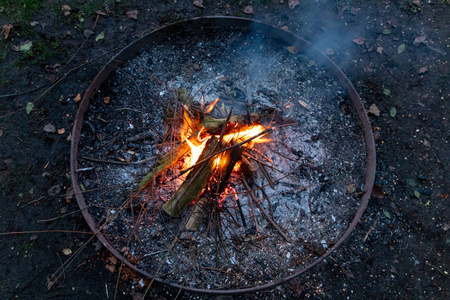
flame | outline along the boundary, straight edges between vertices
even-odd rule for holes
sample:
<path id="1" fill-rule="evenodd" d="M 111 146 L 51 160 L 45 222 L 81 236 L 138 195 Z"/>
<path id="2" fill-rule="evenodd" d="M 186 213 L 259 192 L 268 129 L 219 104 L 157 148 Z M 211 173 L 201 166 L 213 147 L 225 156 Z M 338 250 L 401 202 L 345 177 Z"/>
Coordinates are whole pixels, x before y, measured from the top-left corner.
<path id="1" fill-rule="evenodd" d="M 212 111 L 219 100 L 221 98 L 217 98 L 216 100 L 207 105 L 205 109 L 204 108 L 204 113 L 206 113 L 206 114 L 211 112 Z"/>
<path id="2" fill-rule="evenodd" d="M 205 146 L 208 139 L 205 139 L 197 145 L 195 145 L 188 139 L 184 140 L 187 142 L 191 149 L 190 150 L 190 155 L 186 160 L 184 164 L 184 167 L 188 168 L 194 165 L 198 160 Z"/>
<path id="3" fill-rule="evenodd" d="M 261 125 L 255 125 L 248 128 L 248 129 L 233 133 L 225 135 L 222 139 L 228 143 L 232 141 L 232 140 L 241 142 L 259 134 L 265 130 L 265 128 Z M 248 143 L 248 147 L 251 147 L 253 143 L 264 143 L 269 142 L 269 139 L 262 138 L 262 136 L 261 136 L 254 139 Z"/>

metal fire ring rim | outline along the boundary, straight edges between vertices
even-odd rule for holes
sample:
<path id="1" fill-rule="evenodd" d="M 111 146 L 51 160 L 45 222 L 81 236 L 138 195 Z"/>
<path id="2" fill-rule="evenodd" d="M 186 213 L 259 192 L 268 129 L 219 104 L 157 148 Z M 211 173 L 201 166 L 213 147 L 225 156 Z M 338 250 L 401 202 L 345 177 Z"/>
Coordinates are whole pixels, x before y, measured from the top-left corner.
<path id="1" fill-rule="evenodd" d="M 320 50 L 302 38 L 290 32 L 265 23 L 244 18 L 220 16 L 210 16 L 190 19 L 170 24 L 157 29 L 128 45 L 109 61 L 105 67 L 98 73 L 84 94 L 75 118 L 72 133 L 70 156 L 70 164 L 73 189 L 79 206 L 86 221 L 93 232 L 107 249 L 115 256 L 129 267 L 142 275 L 173 287 L 194 293 L 214 295 L 233 295 L 249 293 L 270 289 L 289 281 L 311 269 L 326 258 L 344 242 L 355 228 L 362 216 L 371 195 L 375 177 L 376 165 L 376 159 L 375 144 L 370 122 L 365 109 L 357 92 L 351 82 L 339 67 L 327 56 Z M 278 38 L 295 46 L 309 51 L 308 56 L 312 56 L 328 67 L 330 72 L 335 76 L 346 90 L 354 106 L 363 132 L 363 136 L 366 147 L 366 166 L 364 190 L 359 206 L 350 225 L 333 247 L 320 257 L 295 273 L 270 283 L 258 286 L 228 290 L 213 290 L 193 288 L 167 282 L 138 268 L 125 258 L 114 248 L 97 227 L 87 208 L 85 199 L 82 193 L 77 174 L 78 164 L 77 156 L 84 116 L 88 109 L 92 100 L 102 84 L 109 78 L 120 65 L 132 58 L 150 42 L 181 26 L 188 26 L 192 28 L 201 28 L 207 26 L 213 28 L 237 28 L 250 29 Z"/>

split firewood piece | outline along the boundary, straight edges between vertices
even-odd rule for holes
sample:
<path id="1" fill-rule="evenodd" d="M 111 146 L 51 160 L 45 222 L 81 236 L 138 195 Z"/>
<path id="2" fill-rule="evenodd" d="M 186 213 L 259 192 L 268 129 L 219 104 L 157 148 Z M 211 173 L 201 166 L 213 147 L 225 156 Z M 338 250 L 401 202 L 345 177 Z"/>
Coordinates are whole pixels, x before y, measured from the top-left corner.
<path id="1" fill-rule="evenodd" d="M 189 144 L 184 140 L 173 152 L 169 152 L 160 159 L 156 163 L 154 168 L 151 169 L 141 181 L 138 188 L 142 188 L 148 185 L 147 184 L 151 183 L 152 179 L 159 175 L 162 172 L 175 163 L 190 150 Z"/>
<path id="2" fill-rule="evenodd" d="M 196 166 L 190 171 L 185 180 L 167 203 L 162 207 L 171 217 L 179 217 L 189 204 L 200 196 L 213 174 L 213 163 L 214 159 L 212 156 L 215 151 L 217 151 L 219 139 L 213 135 L 207 142 L 203 151 L 199 158 L 199 161 L 206 160 L 205 162 Z"/>
<path id="3" fill-rule="evenodd" d="M 193 206 L 191 214 L 190 214 L 185 226 L 186 230 L 192 231 L 196 231 L 199 229 L 205 215 L 206 215 L 205 211 L 203 207 L 206 204 L 207 200 L 205 197 L 200 197 L 200 199 L 196 201 L 194 205 Z"/>

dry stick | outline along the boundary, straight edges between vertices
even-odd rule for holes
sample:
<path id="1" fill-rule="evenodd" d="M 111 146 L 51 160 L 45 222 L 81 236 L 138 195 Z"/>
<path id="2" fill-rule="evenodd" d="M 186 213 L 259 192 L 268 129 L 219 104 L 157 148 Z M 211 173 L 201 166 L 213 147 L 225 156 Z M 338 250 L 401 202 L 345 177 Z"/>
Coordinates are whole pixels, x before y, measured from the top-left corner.
<path id="1" fill-rule="evenodd" d="M 257 198 L 254 194 L 250 189 L 250 187 L 244 177 L 241 177 L 242 181 L 244 185 L 248 191 L 248 193 L 251 197 L 249 198 L 253 198 L 260 211 L 264 214 L 267 219 L 271 224 L 280 234 L 286 241 L 289 241 L 288 237 L 286 235 L 281 229 L 270 216 L 265 210 Z"/>
<path id="2" fill-rule="evenodd" d="M 198 162 L 194 165 L 181 172 L 180 175 L 177 176 L 172 179 L 172 180 L 177 178 L 181 176 L 185 173 L 189 171 L 196 166 L 203 163 L 213 157 L 216 156 L 221 153 L 226 151 L 243 145 L 273 130 L 272 128 L 267 128 L 269 129 L 266 129 L 260 133 L 248 139 L 229 147 L 223 149 L 216 152 L 210 156 L 205 158 Z"/>
<path id="3" fill-rule="evenodd" d="M 154 156 L 135 162 L 124 162 L 118 161 L 104 160 L 87 157 L 83 157 L 85 156 L 81 157 L 80 158 L 85 160 L 94 162 L 110 164 L 123 165 L 138 165 L 143 164 L 156 159 L 156 156 Z"/>

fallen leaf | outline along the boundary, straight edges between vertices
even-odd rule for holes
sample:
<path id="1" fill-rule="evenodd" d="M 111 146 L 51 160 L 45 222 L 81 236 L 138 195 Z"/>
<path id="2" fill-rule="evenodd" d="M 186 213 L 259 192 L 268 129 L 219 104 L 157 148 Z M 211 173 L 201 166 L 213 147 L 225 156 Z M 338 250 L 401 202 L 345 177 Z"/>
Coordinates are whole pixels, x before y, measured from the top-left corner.
<path id="1" fill-rule="evenodd" d="M 400 54 L 404 52 L 406 47 L 406 46 L 405 44 L 401 44 L 398 48 L 397 50 L 398 54 Z"/>
<path id="2" fill-rule="evenodd" d="M 72 254 L 72 250 L 70 248 L 66 248 L 62 250 L 62 251 L 64 255 L 68 255 Z"/>
<path id="3" fill-rule="evenodd" d="M 333 49 L 331 48 L 327 48 L 325 52 L 327 55 L 334 55 L 335 54 Z"/>
<path id="4" fill-rule="evenodd" d="M 346 192 L 350 194 L 355 192 L 356 190 L 356 184 L 354 183 L 351 184 L 346 187 Z"/>
<path id="5" fill-rule="evenodd" d="M 34 103 L 32 102 L 28 102 L 26 106 L 26 113 L 28 114 L 32 113 L 31 112 L 34 108 Z"/>
<path id="6" fill-rule="evenodd" d="M 417 6 L 419 6 L 421 4 L 420 0 L 414 0 L 411 2 Z"/>
<path id="7" fill-rule="evenodd" d="M 95 38 L 96 43 L 97 42 L 100 40 L 104 39 L 105 37 L 105 35 L 103 31 Z"/>
<path id="8" fill-rule="evenodd" d="M 374 197 L 380 199 L 384 198 L 385 195 L 383 191 L 381 186 L 376 184 L 373 186 L 372 193 L 372 197 Z"/>
<path id="9" fill-rule="evenodd" d="M 416 47 L 420 45 L 420 44 L 425 42 L 426 40 L 426 36 L 422 35 L 423 36 L 418 36 L 414 39 L 413 44 Z"/>
<path id="10" fill-rule="evenodd" d="M 390 90 L 388 89 L 383 89 L 383 94 L 387 96 L 390 96 Z"/>
<path id="11" fill-rule="evenodd" d="M 390 212 L 388 212 L 385 210 L 383 210 L 384 215 L 388 218 L 390 219 L 391 217 L 389 213 Z"/>
<path id="12" fill-rule="evenodd" d="M 12 49 L 15 51 L 26 52 L 30 51 L 33 45 L 33 43 L 29 40 L 26 41 L 19 45 L 12 46 Z"/>
<path id="13" fill-rule="evenodd" d="M 382 46 L 378 46 L 376 52 L 379 52 L 377 53 L 382 54 L 383 50 L 383 47 Z"/>
<path id="14" fill-rule="evenodd" d="M 362 37 L 358 37 L 360 38 L 353 39 L 353 42 L 357 44 L 358 45 L 363 45 L 364 43 L 364 39 Z"/>
<path id="15" fill-rule="evenodd" d="M 2 34 L 3 34 L 5 39 L 7 39 L 9 35 L 11 28 L 13 28 L 13 25 L 9 24 L 5 24 L 2 29 Z"/>
<path id="16" fill-rule="evenodd" d="M 419 69 L 418 74 L 423 74 L 427 72 L 428 70 L 428 68 L 427 67 L 423 67 Z"/>
<path id="17" fill-rule="evenodd" d="M 71 7 L 69 5 L 65 4 L 61 6 L 61 10 L 62 10 L 64 16 L 69 16 L 71 13 Z"/>
<path id="18" fill-rule="evenodd" d="M 294 46 L 290 46 L 288 47 L 287 48 L 287 49 L 290 53 L 295 54 L 297 54 L 300 50 L 300 48 Z"/>
<path id="19" fill-rule="evenodd" d="M 56 132 L 56 128 L 55 126 L 51 124 L 46 124 L 48 125 L 45 125 L 43 129 L 45 132 L 52 133 Z"/>
<path id="20" fill-rule="evenodd" d="M 376 116 L 380 116 L 380 111 L 378 107 L 377 108 L 376 104 L 372 104 L 369 108 L 368 113 L 369 113 Z"/>
<path id="21" fill-rule="evenodd" d="M 104 267 L 112 273 L 114 272 L 116 267 L 115 266 L 111 264 L 108 264 Z"/>
<path id="22" fill-rule="evenodd" d="M 305 109 L 309 109 L 310 107 L 305 101 L 301 100 L 298 101 L 300 105 L 302 105 Z"/>
<path id="23" fill-rule="evenodd" d="M 59 194 L 60 194 L 60 193 L 62 189 L 62 184 L 57 184 L 53 186 L 48 189 L 48 194 L 51 196 L 55 196 Z"/>
<path id="24" fill-rule="evenodd" d="M 409 186 L 414 187 L 418 185 L 418 184 L 414 179 L 408 178 L 409 179 L 405 179 L 406 184 Z"/>
<path id="25" fill-rule="evenodd" d="M 108 259 L 109 262 L 110 260 L 111 264 L 116 265 L 117 263 L 117 258 L 114 256 L 110 256 Z"/>
<path id="26" fill-rule="evenodd" d="M 57 130 L 58 135 L 64 134 L 65 132 L 65 128 L 62 128 Z"/>
<path id="27" fill-rule="evenodd" d="M 31 21 L 30 24 L 30 26 L 34 27 L 35 26 L 39 24 L 39 22 L 35 21 Z"/>
<path id="28" fill-rule="evenodd" d="M 80 102 L 82 98 L 80 93 L 78 93 L 76 97 L 74 99 L 75 103 L 76 103 Z"/>
<path id="29" fill-rule="evenodd" d="M 244 8 L 244 13 L 247 14 L 254 14 L 254 11 L 252 5 L 249 5 Z"/>
<path id="30" fill-rule="evenodd" d="M 288 0 L 288 4 L 290 9 L 293 9 L 300 4 L 298 0 Z"/>
<path id="31" fill-rule="evenodd" d="M 111 97 L 107 96 L 103 98 L 103 102 L 106 104 L 109 104 L 110 102 L 110 98 Z"/>
<path id="32" fill-rule="evenodd" d="M 69 132 L 69 136 L 65 139 L 68 141 L 71 141 L 72 137 L 71 132 Z"/>
<path id="33" fill-rule="evenodd" d="M 419 199 L 421 195 L 421 193 L 417 190 L 415 190 L 414 193 L 415 197 Z"/>
<path id="34" fill-rule="evenodd" d="M 384 29 L 383 32 L 383 34 L 387 35 L 391 34 L 391 30 L 387 29 Z"/>
<path id="35" fill-rule="evenodd" d="M 83 33 L 84 37 L 87 38 L 94 33 L 91 31 L 93 30 L 85 29 Z"/>
<path id="36" fill-rule="evenodd" d="M 60 210 L 60 214 L 65 214 L 67 211 L 67 207 L 62 207 Z"/>
<path id="37" fill-rule="evenodd" d="M 350 9 L 350 13 L 354 15 L 357 15 L 360 9 L 360 8 L 353 7 Z"/>
<path id="38" fill-rule="evenodd" d="M 96 10 L 95 13 L 102 16 L 108 16 L 108 14 L 102 10 Z"/>
<path id="39" fill-rule="evenodd" d="M 291 285 L 291 288 L 293 291 L 297 296 L 302 296 L 300 295 L 304 292 L 305 286 L 303 284 L 299 283 L 296 283 Z"/>
<path id="40" fill-rule="evenodd" d="M 205 8 L 203 4 L 203 0 L 194 0 L 193 3 L 194 6 L 201 8 Z"/>
<path id="41" fill-rule="evenodd" d="M 227 77 L 223 76 L 217 78 L 218 80 L 223 82 L 226 81 L 227 81 Z"/>
<path id="42" fill-rule="evenodd" d="M 394 107 L 392 108 L 391 108 L 390 112 L 390 116 L 393 117 L 395 117 L 397 112 L 396 113 L 396 109 Z"/>
<path id="43" fill-rule="evenodd" d="M 137 19 L 138 11 L 136 10 L 132 10 L 127 12 L 126 13 L 127 17 L 131 19 L 137 20 L 138 18 Z"/>

